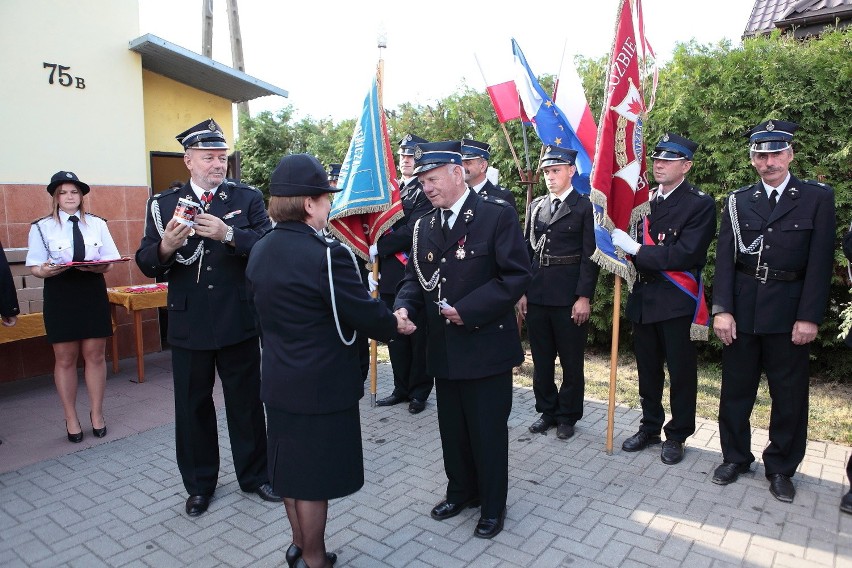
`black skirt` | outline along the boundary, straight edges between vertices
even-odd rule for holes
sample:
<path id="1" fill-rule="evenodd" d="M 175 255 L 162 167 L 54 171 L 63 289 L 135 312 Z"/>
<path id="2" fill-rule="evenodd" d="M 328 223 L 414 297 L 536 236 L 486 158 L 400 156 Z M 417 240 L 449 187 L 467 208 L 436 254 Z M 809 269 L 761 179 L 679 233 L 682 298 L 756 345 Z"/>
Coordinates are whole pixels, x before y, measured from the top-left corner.
<path id="1" fill-rule="evenodd" d="M 344 497 L 358 491 L 364 484 L 363 458 L 359 410 L 358 406 L 335 413 L 318 415 L 292 414 L 266 405 L 269 478 L 275 492 L 284 497 L 302 500 L 320 501 Z"/>
<path id="2" fill-rule="evenodd" d="M 47 340 L 50 344 L 93 338 L 111 337 L 112 329 L 109 305 L 104 275 L 70 268 L 57 276 L 46 278 L 44 284 L 44 318 Z"/>

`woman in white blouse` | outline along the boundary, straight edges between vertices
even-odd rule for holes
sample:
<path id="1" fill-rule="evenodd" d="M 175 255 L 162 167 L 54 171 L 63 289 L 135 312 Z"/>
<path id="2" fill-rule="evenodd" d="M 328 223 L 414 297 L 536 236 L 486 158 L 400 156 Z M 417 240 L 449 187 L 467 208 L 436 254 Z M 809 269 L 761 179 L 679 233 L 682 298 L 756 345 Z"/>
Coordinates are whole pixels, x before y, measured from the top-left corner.
<path id="1" fill-rule="evenodd" d="M 73 262 L 114 260 L 121 257 L 103 219 L 85 211 L 84 198 L 90 187 L 79 180 L 74 173 L 62 171 L 53 175 L 46 191 L 52 196 L 52 213 L 31 225 L 26 263 L 33 275 L 44 279 L 44 318 L 47 340 L 53 346 L 55 357 L 55 382 L 65 413 L 67 438 L 72 442 L 81 442 L 83 438 L 82 426 L 76 411 L 78 353 L 82 351 L 84 362 L 84 375 L 90 402 L 90 419 L 95 437 L 106 436 L 103 403 L 106 381 L 105 347 L 107 338 L 113 335 L 104 274 L 111 268 L 111 264 L 68 266 Z"/>

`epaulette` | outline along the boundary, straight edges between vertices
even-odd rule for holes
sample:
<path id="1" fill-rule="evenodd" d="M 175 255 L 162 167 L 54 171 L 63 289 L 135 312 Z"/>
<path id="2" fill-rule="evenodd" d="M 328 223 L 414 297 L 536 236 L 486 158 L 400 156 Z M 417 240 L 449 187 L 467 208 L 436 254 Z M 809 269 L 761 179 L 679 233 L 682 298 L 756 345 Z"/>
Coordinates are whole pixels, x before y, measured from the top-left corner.
<path id="1" fill-rule="evenodd" d="M 48 215 L 41 218 L 35 220 L 30 224 L 34 225 L 42 221 L 52 218 L 52 215 Z"/>
<path id="2" fill-rule="evenodd" d="M 89 216 L 95 217 L 105 222 L 109 222 L 108 221 L 107 219 L 93 213 L 87 212 L 86 215 Z"/>
<path id="3" fill-rule="evenodd" d="M 329 248 L 332 248 L 341 243 L 336 239 L 328 235 L 322 235 L 318 233 L 315 233 L 315 237 L 325 246 Z"/>
<path id="4" fill-rule="evenodd" d="M 815 180 L 800 180 L 805 184 L 816 186 L 826 190 L 834 191 L 834 188 L 831 186 L 822 182 Z"/>
<path id="5" fill-rule="evenodd" d="M 164 196 L 173 194 L 178 192 L 178 191 L 183 188 L 171 188 L 173 189 L 168 189 L 156 194 L 152 195 L 151 198 L 154 199 L 158 199 Z"/>
<path id="6" fill-rule="evenodd" d="M 531 206 L 544 199 L 548 197 L 547 195 L 543 195 L 541 196 L 535 197 L 530 203 Z"/>
<path id="7" fill-rule="evenodd" d="M 731 194 L 740 193 L 749 190 L 753 186 L 749 185 L 748 186 L 744 186 L 733 191 L 729 193 L 729 195 Z"/>
<path id="8" fill-rule="evenodd" d="M 700 197 L 703 197 L 707 195 L 706 193 L 697 188 L 693 186 L 690 186 L 689 191 L 691 193 Z"/>
<path id="9" fill-rule="evenodd" d="M 226 179 L 225 182 L 231 189 L 237 188 L 250 190 L 261 194 L 260 190 L 253 186 L 244 183 L 238 180 Z"/>
<path id="10" fill-rule="evenodd" d="M 488 195 L 485 195 L 480 197 L 484 202 L 504 206 L 509 206 L 508 202 L 500 198 Z"/>

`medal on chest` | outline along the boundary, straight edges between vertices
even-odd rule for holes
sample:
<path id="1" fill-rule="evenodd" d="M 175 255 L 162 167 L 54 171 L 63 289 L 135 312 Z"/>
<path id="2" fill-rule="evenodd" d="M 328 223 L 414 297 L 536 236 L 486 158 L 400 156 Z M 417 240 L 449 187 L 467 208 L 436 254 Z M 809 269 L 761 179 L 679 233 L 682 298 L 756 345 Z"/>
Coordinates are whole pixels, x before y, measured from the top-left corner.
<path id="1" fill-rule="evenodd" d="M 457 242 L 457 249 L 455 252 L 455 257 L 459 260 L 463 260 L 466 256 L 466 252 L 464 248 L 466 241 L 466 235 Z"/>

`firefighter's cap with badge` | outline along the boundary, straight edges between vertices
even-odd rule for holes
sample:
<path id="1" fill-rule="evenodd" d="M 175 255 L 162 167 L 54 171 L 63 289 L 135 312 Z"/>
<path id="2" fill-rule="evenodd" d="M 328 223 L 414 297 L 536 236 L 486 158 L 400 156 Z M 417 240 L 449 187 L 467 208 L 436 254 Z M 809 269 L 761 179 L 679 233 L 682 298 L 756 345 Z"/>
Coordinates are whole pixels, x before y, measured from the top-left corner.
<path id="1" fill-rule="evenodd" d="M 666 133 L 661 140 L 657 143 L 651 156 L 655 160 L 665 160 L 669 161 L 680 160 L 692 161 L 694 153 L 698 148 L 698 144 L 684 137 L 674 133 Z"/>
<path id="2" fill-rule="evenodd" d="M 282 157 L 272 174 L 270 180 L 269 189 L 270 195 L 280 197 L 315 196 L 342 191 L 341 188 L 330 187 L 327 173 L 317 158 L 309 154 L 293 154 Z"/>
<path id="3" fill-rule="evenodd" d="M 490 152 L 491 146 L 487 143 L 469 139 L 461 139 L 462 149 L 462 154 L 463 160 L 469 160 L 481 158 L 487 161 L 490 160 Z"/>
<path id="4" fill-rule="evenodd" d="M 749 138 L 751 152 L 765 153 L 782 151 L 791 148 L 791 143 L 793 139 L 793 134 L 798 128 L 798 124 L 788 121 L 774 120 L 770 119 L 753 127 L 747 134 Z"/>
<path id="5" fill-rule="evenodd" d="M 415 147 L 419 144 L 427 143 L 427 140 L 418 136 L 408 133 L 400 140 L 398 154 L 402 156 L 403 155 L 413 156 L 415 151 Z"/>
<path id="6" fill-rule="evenodd" d="M 552 145 L 549 145 L 544 148 L 544 152 L 540 160 L 539 168 L 561 164 L 575 165 L 577 151 L 572 149 L 564 148 Z"/>
<path id="7" fill-rule="evenodd" d="M 218 149 L 227 150 L 229 147 L 226 141 L 221 128 L 211 117 L 177 135 L 176 140 L 183 145 L 185 150 L 194 149 Z"/>
<path id="8" fill-rule="evenodd" d="M 457 140 L 446 141 L 418 144 L 415 149 L 414 156 L 415 161 L 414 170 L 414 174 L 418 174 L 423 173 L 447 164 L 451 164 L 462 165 L 461 142 Z"/>

